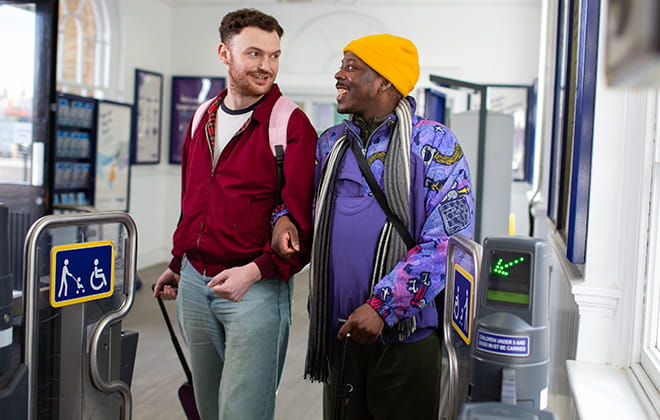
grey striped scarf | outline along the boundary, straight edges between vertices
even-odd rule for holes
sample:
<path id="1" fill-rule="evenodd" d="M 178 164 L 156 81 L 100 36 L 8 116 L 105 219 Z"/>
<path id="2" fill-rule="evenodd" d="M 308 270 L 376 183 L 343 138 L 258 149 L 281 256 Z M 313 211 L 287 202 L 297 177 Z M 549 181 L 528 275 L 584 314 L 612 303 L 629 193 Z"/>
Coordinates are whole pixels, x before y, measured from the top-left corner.
<path id="1" fill-rule="evenodd" d="M 334 209 L 334 190 L 338 170 L 351 141 L 358 141 L 345 134 L 335 142 L 329 154 L 317 188 L 314 231 L 314 236 L 310 274 L 310 321 L 305 369 L 305 378 L 315 381 L 327 382 L 329 377 L 330 343 L 328 328 L 333 323 L 328 319 L 330 312 L 328 281 L 329 249 L 332 216 Z M 412 114 L 409 102 L 404 97 L 397 105 L 395 112 L 397 123 L 390 141 L 384 167 L 384 191 L 391 209 L 410 230 L 410 142 L 412 126 Z M 372 293 L 375 284 L 397 264 L 407 253 L 406 245 L 388 220 L 380 233 L 372 271 L 371 286 Z M 401 340 L 415 331 L 415 317 L 396 324 L 393 328 Z"/>

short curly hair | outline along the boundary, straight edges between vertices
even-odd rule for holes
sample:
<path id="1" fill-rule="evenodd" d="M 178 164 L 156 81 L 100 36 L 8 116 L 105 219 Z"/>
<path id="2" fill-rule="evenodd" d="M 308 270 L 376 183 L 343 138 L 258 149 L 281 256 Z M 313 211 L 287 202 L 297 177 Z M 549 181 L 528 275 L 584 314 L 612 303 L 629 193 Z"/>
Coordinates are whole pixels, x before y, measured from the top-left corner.
<path id="1" fill-rule="evenodd" d="M 221 42 L 226 43 L 230 41 L 233 36 L 239 34 L 243 28 L 253 26 L 268 32 L 276 32 L 281 39 L 284 31 L 275 18 L 258 10 L 250 8 L 244 8 L 228 13 L 222 20 L 219 29 L 220 38 Z"/>

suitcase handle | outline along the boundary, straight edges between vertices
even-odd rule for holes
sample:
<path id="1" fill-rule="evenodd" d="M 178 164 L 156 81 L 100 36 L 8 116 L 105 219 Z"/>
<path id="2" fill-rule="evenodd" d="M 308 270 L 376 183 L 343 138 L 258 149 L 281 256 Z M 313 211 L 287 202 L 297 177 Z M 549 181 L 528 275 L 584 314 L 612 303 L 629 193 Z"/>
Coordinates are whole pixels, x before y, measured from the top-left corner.
<path id="1" fill-rule="evenodd" d="M 175 348 L 176 352 L 186 376 L 188 382 L 192 385 L 192 375 L 190 369 L 186 360 L 178 339 L 176 335 L 169 317 L 167 310 L 161 297 L 157 296 L 156 298 L 169 333 L 172 342 Z M 155 287 L 155 284 L 152 284 L 152 291 Z"/>

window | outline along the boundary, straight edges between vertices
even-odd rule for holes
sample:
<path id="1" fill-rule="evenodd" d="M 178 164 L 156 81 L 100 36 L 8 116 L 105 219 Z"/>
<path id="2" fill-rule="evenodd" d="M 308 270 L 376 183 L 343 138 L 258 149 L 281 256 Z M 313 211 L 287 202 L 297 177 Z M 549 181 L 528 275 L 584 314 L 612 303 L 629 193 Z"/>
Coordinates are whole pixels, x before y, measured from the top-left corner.
<path id="1" fill-rule="evenodd" d="M 557 230 L 566 242 L 568 260 L 575 264 L 585 264 L 591 161 L 598 47 L 598 30 L 600 7 L 600 0 L 560 0 L 558 4 L 557 51 L 555 73 L 555 93 L 553 113 L 553 127 L 550 166 L 548 198 L 548 216 L 554 223 Z"/>
<path id="2" fill-rule="evenodd" d="M 108 87 L 108 76 L 109 68 L 108 61 L 110 45 L 110 26 L 105 23 L 105 10 L 102 2 L 91 0 L 60 0 L 58 42 L 57 91 L 92 97 L 103 98 Z"/>
<path id="3" fill-rule="evenodd" d="M 28 185 L 32 183 L 31 148 L 33 137 L 33 107 L 35 52 L 36 45 L 35 38 L 36 15 L 34 3 L 27 5 L 0 5 L 0 38 L 4 40 L 12 39 L 14 42 L 0 42 L 0 54 L 10 65 L 0 66 L 0 173 L 3 184 L 21 184 Z"/>

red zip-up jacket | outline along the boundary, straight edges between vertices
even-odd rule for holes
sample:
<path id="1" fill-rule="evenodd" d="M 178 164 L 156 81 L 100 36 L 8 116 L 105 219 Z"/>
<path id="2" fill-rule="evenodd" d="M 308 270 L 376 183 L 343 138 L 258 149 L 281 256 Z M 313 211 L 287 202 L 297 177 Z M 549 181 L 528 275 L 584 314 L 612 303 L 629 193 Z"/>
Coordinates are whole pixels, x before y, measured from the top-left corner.
<path id="1" fill-rule="evenodd" d="M 227 268 L 244 265 L 254 260 L 264 278 L 274 276 L 281 280 L 287 280 L 309 262 L 312 237 L 312 206 L 315 153 L 317 134 L 304 112 L 297 108 L 290 117 L 287 132 L 287 144 L 283 166 L 285 182 L 282 192 L 282 199 L 299 232 L 301 252 L 288 259 L 279 258 L 271 249 L 271 216 L 276 203 L 277 179 L 275 159 L 269 146 L 268 127 L 271 110 L 281 93 L 275 84 L 255 108 L 249 120 L 224 148 L 214 170 L 212 164 L 212 150 L 208 132 L 209 115 L 216 112 L 217 106 L 211 105 L 200 121 L 192 137 L 189 125 L 183 147 L 182 166 L 181 216 L 173 236 L 173 258 L 168 266 L 176 273 L 180 272 L 181 261 L 184 254 L 193 266 L 202 274 L 213 276 Z M 225 89 L 215 99 L 220 99 L 226 95 Z"/>

